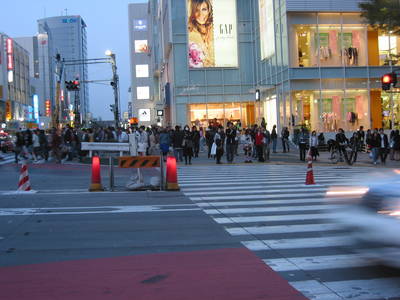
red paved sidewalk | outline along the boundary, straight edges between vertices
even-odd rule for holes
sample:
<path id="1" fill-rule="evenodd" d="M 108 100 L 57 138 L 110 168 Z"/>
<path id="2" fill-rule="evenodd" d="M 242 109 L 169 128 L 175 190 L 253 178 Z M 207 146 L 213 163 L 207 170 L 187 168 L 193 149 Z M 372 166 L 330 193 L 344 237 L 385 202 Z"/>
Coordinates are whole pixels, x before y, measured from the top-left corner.
<path id="1" fill-rule="evenodd" d="M 173 253 L 143 255 L 123 257 L 71 261 L 0 268 L 0 284 L 1 298 L 9 300 L 35 300 L 94 299 L 98 300 L 107 299 L 152 300 L 214 300 L 235 299 L 252 300 L 258 299 L 281 300 L 294 300 L 307 299 L 289 285 L 287 281 L 282 278 L 251 252 L 244 248 L 226 249 Z"/>

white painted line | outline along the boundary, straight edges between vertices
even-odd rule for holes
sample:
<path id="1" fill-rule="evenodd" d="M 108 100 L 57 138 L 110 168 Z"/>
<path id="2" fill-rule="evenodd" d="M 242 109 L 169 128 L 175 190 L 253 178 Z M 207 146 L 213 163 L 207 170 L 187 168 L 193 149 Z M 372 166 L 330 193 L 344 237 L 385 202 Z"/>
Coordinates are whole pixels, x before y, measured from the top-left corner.
<path id="1" fill-rule="evenodd" d="M 316 256 L 306 257 L 296 257 L 281 259 L 264 259 L 263 261 L 274 270 L 278 272 L 292 271 L 301 270 L 322 270 L 344 268 L 350 268 L 363 267 L 368 266 L 377 265 L 377 262 L 370 260 L 365 259 L 362 255 L 356 254 L 347 254 L 343 255 Z"/>
<path id="2" fill-rule="evenodd" d="M 307 297 L 311 299 L 323 300 L 334 291 L 338 298 L 327 298 L 330 299 L 353 299 L 357 300 L 372 299 L 386 299 L 400 297 L 400 277 L 393 277 L 391 278 L 380 278 L 360 280 L 352 280 L 328 282 L 320 282 L 313 280 L 290 282 L 291 285 L 302 293 Z"/>
<path id="3" fill-rule="evenodd" d="M 310 299 L 317 300 L 342 300 L 343 298 L 339 296 L 327 287 L 324 284 L 314 280 L 306 280 L 308 281 L 289 282 L 293 287 L 299 291 L 305 296 Z"/>
<path id="4" fill-rule="evenodd" d="M 299 206 L 288 206 L 266 207 L 260 207 L 240 208 L 214 209 L 205 209 L 204 212 L 208 214 L 240 214 L 255 213 L 276 212 L 280 212 L 303 211 L 308 211 L 323 210 L 321 211 L 338 209 L 344 207 L 341 205 L 303 205 Z"/>
<path id="5" fill-rule="evenodd" d="M 245 223 L 267 222 L 282 221 L 288 221 L 311 220 L 319 220 L 332 219 L 335 217 L 330 213 L 320 213 L 318 214 L 308 214 L 288 215 L 266 216 L 256 216 L 242 217 L 220 218 L 213 218 L 217 223 L 222 224 Z"/>
<path id="6" fill-rule="evenodd" d="M 183 192 L 188 196 L 195 196 L 204 195 L 205 193 L 215 195 L 239 194 L 273 194 L 280 193 L 303 192 L 310 192 L 327 191 L 327 188 L 323 188 L 304 186 L 304 188 L 300 189 L 301 188 L 291 189 L 290 188 L 284 189 L 269 189 L 268 187 L 264 187 L 261 189 L 256 190 L 254 189 L 249 190 L 244 188 L 243 187 L 241 191 L 236 190 L 218 191 L 210 191 L 206 188 L 204 191 L 200 192 Z"/>
<path id="7" fill-rule="evenodd" d="M 198 208 L 174 208 L 174 206 L 169 205 L 159 205 L 157 206 L 103 206 L 95 207 L 97 206 L 89 207 L 58 207 L 36 208 L 0 208 L 0 216 L 31 215 L 60 215 L 93 214 L 100 214 L 123 213 L 133 213 L 156 212 L 169 212 L 188 211 L 201 210 Z M 186 206 L 184 205 L 175 205 L 178 206 Z"/>
<path id="8" fill-rule="evenodd" d="M 286 204 L 299 203 L 318 203 L 322 204 L 327 202 L 325 198 L 313 198 L 311 199 L 301 199 L 279 200 L 268 200 L 246 201 L 236 201 L 216 202 L 218 201 L 212 202 L 196 202 L 197 205 L 201 207 L 215 208 L 219 207 L 238 206 L 243 206 L 266 205 Z M 330 203 L 334 201 L 335 200 L 330 198 L 329 201 Z M 197 200 L 192 200 L 195 201 L 199 201 Z"/>
<path id="9" fill-rule="evenodd" d="M 231 184 L 241 184 L 244 186 L 249 183 L 254 182 L 258 184 L 265 183 L 267 186 L 273 183 L 282 183 L 282 180 L 273 180 L 258 178 L 260 179 L 254 179 L 250 178 L 245 181 L 243 179 L 237 180 L 233 180 L 217 181 L 213 180 L 198 182 L 195 180 L 191 181 L 187 181 L 187 183 L 179 181 L 180 187 L 201 187 L 203 186 L 210 187 L 212 183 L 212 187 L 221 186 L 225 186 Z M 342 182 L 349 182 L 349 178 L 337 178 L 333 180 L 331 179 L 325 179 L 315 178 L 316 182 L 322 183 L 333 184 L 342 184 Z M 306 179 L 293 179 L 287 178 L 284 183 L 290 184 L 294 183 L 299 184 L 304 184 Z"/>
<path id="10" fill-rule="evenodd" d="M 278 176 L 272 175 L 271 178 L 267 176 L 253 176 L 249 176 L 244 174 L 239 177 L 232 176 L 234 177 L 225 176 L 217 177 L 212 176 L 201 178 L 185 178 L 179 177 L 178 181 L 184 183 L 196 182 L 200 183 L 211 182 L 230 182 L 237 181 L 245 183 L 248 179 L 244 176 L 248 176 L 252 179 L 260 180 L 265 179 L 269 179 L 268 181 L 273 182 L 282 182 L 284 180 L 292 178 L 297 179 L 301 178 L 305 181 L 306 177 L 305 174 L 299 175 L 296 174 L 292 176 L 286 175 L 288 176 Z M 314 174 L 316 181 L 319 179 L 326 179 L 333 180 L 337 179 L 337 176 L 327 175 L 322 175 L 318 176 Z"/>
<path id="11" fill-rule="evenodd" d="M 219 187 L 215 187 L 214 185 L 206 188 L 206 190 L 204 187 L 196 188 L 190 187 L 181 189 L 185 194 L 188 192 L 203 191 L 201 192 L 208 191 L 206 192 L 215 191 L 233 190 L 252 189 L 261 189 L 270 188 L 268 189 L 277 188 L 287 188 L 289 184 L 271 185 L 257 185 L 260 183 L 256 182 L 258 183 L 253 183 L 256 185 L 246 183 L 240 184 L 235 184 L 235 186 L 228 186 L 224 185 Z M 288 187 L 292 188 L 299 187 L 297 188 L 302 188 L 306 187 L 311 188 L 313 187 L 318 188 L 327 187 L 331 185 L 323 185 L 317 184 L 310 186 L 311 185 L 307 185 L 303 184 L 292 184 Z"/>
<path id="12" fill-rule="evenodd" d="M 305 194 L 298 193 L 300 194 L 277 194 L 267 195 L 263 194 L 257 195 L 240 195 L 220 196 L 194 197 L 190 197 L 191 200 L 196 201 L 200 200 L 203 201 L 227 200 L 231 200 L 235 199 L 239 200 L 244 199 L 277 199 L 281 198 L 286 199 L 291 198 L 312 197 L 320 197 L 325 196 L 326 193 L 313 193 L 310 192 Z"/>
<path id="13" fill-rule="evenodd" d="M 244 227 L 224 228 L 227 232 L 234 236 L 245 235 L 252 235 L 273 234 L 291 233 L 308 232 L 320 232 L 334 230 L 339 230 L 343 228 L 337 224 L 307 224 L 305 225 L 287 225 L 271 226 L 249 227 Z"/>
<path id="14" fill-rule="evenodd" d="M 350 237 L 345 235 L 341 235 L 339 236 L 324 237 L 310 238 L 296 238 L 290 239 L 268 240 L 248 241 L 244 241 L 241 243 L 249 249 L 249 250 L 256 251 L 274 249 L 296 249 L 313 248 L 332 247 L 347 246 L 355 244 Z"/>

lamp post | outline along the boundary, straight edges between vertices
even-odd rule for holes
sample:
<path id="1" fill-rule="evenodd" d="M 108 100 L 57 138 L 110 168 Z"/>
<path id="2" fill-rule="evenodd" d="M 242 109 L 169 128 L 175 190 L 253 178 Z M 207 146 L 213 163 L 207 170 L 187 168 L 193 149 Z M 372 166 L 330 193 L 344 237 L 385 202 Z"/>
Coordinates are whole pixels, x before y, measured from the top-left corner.
<path id="1" fill-rule="evenodd" d="M 113 88 L 114 92 L 114 113 L 115 127 L 118 128 L 120 124 L 119 102 L 119 78 L 117 74 L 116 57 L 115 53 L 109 50 L 105 51 L 105 55 L 110 57 L 110 62 L 112 66 L 112 70 L 113 76 L 111 84 Z"/>

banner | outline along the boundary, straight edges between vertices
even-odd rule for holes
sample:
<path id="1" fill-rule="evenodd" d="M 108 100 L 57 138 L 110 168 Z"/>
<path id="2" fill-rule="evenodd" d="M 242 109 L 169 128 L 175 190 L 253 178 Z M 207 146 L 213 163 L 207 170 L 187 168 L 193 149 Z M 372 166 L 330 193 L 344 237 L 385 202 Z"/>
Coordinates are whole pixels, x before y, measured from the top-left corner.
<path id="1" fill-rule="evenodd" d="M 187 0 L 188 49 L 189 68 L 237 67 L 238 67 L 237 30 L 236 0 Z"/>
<path id="2" fill-rule="evenodd" d="M 275 30 L 274 25 L 274 9 L 273 0 L 259 0 L 259 13 L 260 35 L 261 59 L 265 59 L 270 57 L 275 54 Z"/>
<path id="3" fill-rule="evenodd" d="M 6 101 L 6 121 L 8 121 L 12 119 L 12 114 L 11 101 Z"/>

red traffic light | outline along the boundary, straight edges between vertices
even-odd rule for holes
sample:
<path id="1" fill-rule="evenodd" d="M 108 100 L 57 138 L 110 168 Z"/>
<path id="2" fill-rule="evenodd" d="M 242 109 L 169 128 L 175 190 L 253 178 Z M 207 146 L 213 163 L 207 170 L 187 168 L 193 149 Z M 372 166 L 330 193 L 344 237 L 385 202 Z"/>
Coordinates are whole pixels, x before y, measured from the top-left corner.
<path id="1" fill-rule="evenodd" d="M 79 85 L 79 81 L 75 80 L 73 82 L 74 85 Z"/>
<path id="2" fill-rule="evenodd" d="M 382 79 L 382 83 L 391 83 L 392 81 L 392 76 L 389 74 L 387 74 L 383 76 Z"/>

